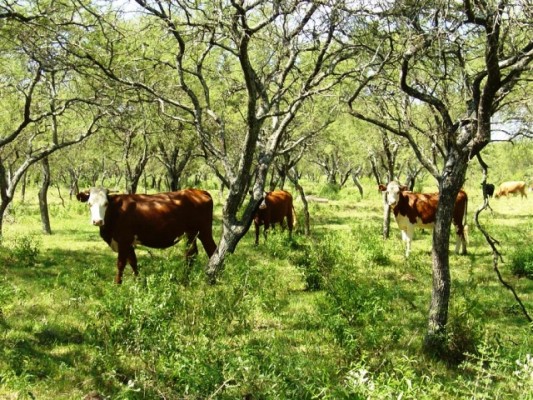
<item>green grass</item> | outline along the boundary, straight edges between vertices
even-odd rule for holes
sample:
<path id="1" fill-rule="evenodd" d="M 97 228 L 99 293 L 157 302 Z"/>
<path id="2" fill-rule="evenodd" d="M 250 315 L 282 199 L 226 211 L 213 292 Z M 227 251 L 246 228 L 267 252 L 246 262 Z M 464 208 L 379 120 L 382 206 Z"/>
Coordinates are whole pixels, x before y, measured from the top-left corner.
<path id="1" fill-rule="evenodd" d="M 227 260 L 225 270 L 217 286 L 206 285 L 202 269 L 208 258 L 201 251 L 188 285 L 184 285 L 183 245 L 165 250 L 137 249 L 142 276 L 136 280 L 127 269 L 122 287 L 113 284 L 116 256 L 99 237 L 97 230 L 89 224 L 87 206 L 67 200 L 64 205 L 50 193 L 53 236 L 41 236 L 37 203 L 28 197 L 25 204 L 15 203 L 0 248 L 0 399 L 80 399 L 94 390 L 109 399 L 282 399 L 398 399 L 532 399 L 533 360 L 526 357 L 533 352 L 531 329 L 509 291 L 498 282 L 492 267 L 492 255 L 471 219 L 481 200 L 472 189 L 469 205 L 469 255 L 451 255 L 452 291 L 449 321 L 449 361 L 430 359 L 421 352 L 431 291 L 431 234 L 416 234 L 411 257 L 406 261 L 400 235 L 393 221 L 390 240 L 381 240 L 381 196 L 369 189 L 362 200 L 356 188 L 349 187 L 332 193 L 329 203 L 311 203 L 312 237 L 296 234 L 290 242 L 285 232 L 272 232 L 257 248 L 251 231 Z M 499 241 L 505 263 L 499 263 L 504 279 L 514 286 L 529 312 L 533 314 L 533 282 L 525 275 L 516 274 L 515 265 L 528 265 L 531 259 L 533 200 L 512 199 L 491 200 L 494 213 L 483 212 L 480 223 Z M 216 206 L 215 237 L 220 234 L 220 203 Z"/>

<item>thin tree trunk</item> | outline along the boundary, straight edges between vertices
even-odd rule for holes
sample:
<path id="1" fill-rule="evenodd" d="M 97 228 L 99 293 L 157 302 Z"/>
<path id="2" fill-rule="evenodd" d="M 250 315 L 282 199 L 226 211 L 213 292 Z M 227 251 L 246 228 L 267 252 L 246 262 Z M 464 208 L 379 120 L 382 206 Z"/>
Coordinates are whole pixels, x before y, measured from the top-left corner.
<path id="1" fill-rule="evenodd" d="M 50 185 L 50 169 L 49 160 L 47 156 L 41 160 L 42 168 L 42 182 L 40 190 L 38 195 L 39 201 L 39 205 L 41 217 L 42 229 L 43 233 L 48 235 L 52 234 L 49 215 L 49 211 L 47 199 L 48 190 Z"/>
<path id="2" fill-rule="evenodd" d="M 358 189 L 362 200 L 363 196 L 363 188 L 360 182 L 359 177 L 362 171 L 362 167 L 360 166 L 359 166 L 355 169 L 357 170 L 352 170 L 352 173 L 351 173 L 353 181 L 355 185 Z"/>
<path id="3" fill-rule="evenodd" d="M 304 224 L 304 234 L 309 237 L 310 234 L 310 215 L 308 206 L 308 202 L 303 188 L 299 183 L 299 175 L 295 168 L 294 170 L 290 170 L 286 175 L 293 184 L 300 195 L 303 204 Z"/>
<path id="4" fill-rule="evenodd" d="M 451 285 L 451 281 L 449 265 L 449 243 L 451 227 L 451 223 L 457 195 L 464 181 L 467 165 L 466 157 L 451 154 L 448 158 L 439 187 L 439 204 L 437 208 L 436 219 L 433 234 L 432 261 L 432 273 L 433 279 L 428 321 L 428 328 L 424 342 L 424 349 L 431 354 L 443 355 L 446 350 L 446 327 L 448 320 L 448 314 Z"/>
<path id="5" fill-rule="evenodd" d="M 386 192 L 383 192 L 382 196 L 383 206 L 384 204 L 383 223 L 383 227 L 382 231 L 383 239 L 388 239 L 390 235 L 390 214 L 391 216 L 390 207 L 386 201 Z"/>
<path id="6" fill-rule="evenodd" d="M 308 204 L 303 188 L 300 184 L 297 184 L 296 188 L 300 194 L 302 201 L 303 205 L 304 221 L 304 234 L 307 236 L 311 235 L 310 234 L 310 215 L 309 211 Z"/>
<path id="7" fill-rule="evenodd" d="M 21 203 L 24 203 L 25 201 L 26 190 L 27 184 L 27 173 L 24 173 L 23 178 L 22 176 L 21 194 Z"/>

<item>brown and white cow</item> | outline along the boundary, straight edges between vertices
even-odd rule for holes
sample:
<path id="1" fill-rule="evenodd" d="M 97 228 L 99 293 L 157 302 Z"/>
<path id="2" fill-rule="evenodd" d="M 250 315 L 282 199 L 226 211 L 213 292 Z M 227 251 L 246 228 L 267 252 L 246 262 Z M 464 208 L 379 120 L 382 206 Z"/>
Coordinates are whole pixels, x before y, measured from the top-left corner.
<path id="1" fill-rule="evenodd" d="M 527 199 L 526 187 L 526 183 L 523 181 L 510 181 L 501 183 L 498 189 L 495 194 L 495 197 L 498 198 L 502 196 L 507 196 L 510 194 L 516 194 L 521 193 L 521 198 L 526 197 Z"/>
<path id="2" fill-rule="evenodd" d="M 273 227 L 276 223 L 280 223 L 283 226 L 284 219 L 286 218 L 290 236 L 292 234 L 292 230 L 296 222 L 292 196 L 289 192 L 282 190 L 277 190 L 266 193 L 263 199 L 253 217 L 254 221 L 256 238 L 255 242 L 256 246 L 259 242 L 259 236 L 260 226 L 264 224 L 264 236 L 266 241 L 267 231 L 272 224 Z"/>
<path id="3" fill-rule="evenodd" d="M 414 234 L 414 227 L 433 229 L 436 217 L 436 212 L 439 199 L 439 193 L 433 193 L 429 194 L 423 193 L 416 193 L 408 191 L 406 186 L 401 185 L 397 182 L 393 181 L 386 185 L 379 185 L 379 190 L 385 193 L 385 200 L 388 205 L 392 207 L 398 226 L 402 232 L 402 238 L 406 243 L 406 257 L 408 257 L 411 249 L 411 244 Z M 464 191 L 460 189 L 456 200 L 452 220 L 456 228 L 456 253 L 466 254 L 466 218 L 468 197 Z"/>
<path id="4" fill-rule="evenodd" d="M 209 258 L 214 253 L 216 246 L 212 236 L 213 202 L 210 194 L 204 190 L 188 189 L 179 191 L 149 195 L 143 194 L 110 194 L 106 188 L 92 188 L 88 191 L 78 193 L 77 197 L 79 201 L 88 203 L 91 215 L 91 223 L 100 228 L 100 235 L 109 246 L 118 253 L 116 283 L 121 283 L 124 269 L 128 261 L 131 266 L 134 274 L 138 275 L 137 259 L 133 245 L 141 244 L 153 248 L 167 248 L 177 243 L 182 236 L 186 235 L 188 242 L 187 259 L 198 252 L 196 238 L 200 240 Z"/>

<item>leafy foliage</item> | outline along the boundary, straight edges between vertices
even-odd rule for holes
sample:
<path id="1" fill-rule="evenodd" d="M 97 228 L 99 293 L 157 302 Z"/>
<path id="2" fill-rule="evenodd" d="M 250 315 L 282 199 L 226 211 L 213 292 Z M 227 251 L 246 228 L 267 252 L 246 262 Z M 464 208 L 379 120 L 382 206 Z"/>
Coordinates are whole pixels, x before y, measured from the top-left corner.
<path id="1" fill-rule="evenodd" d="M 513 274 L 519 277 L 526 277 L 533 280 L 533 249 L 530 245 L 529 247 L 517 249 L 510 257 L 510 268 Z"/>

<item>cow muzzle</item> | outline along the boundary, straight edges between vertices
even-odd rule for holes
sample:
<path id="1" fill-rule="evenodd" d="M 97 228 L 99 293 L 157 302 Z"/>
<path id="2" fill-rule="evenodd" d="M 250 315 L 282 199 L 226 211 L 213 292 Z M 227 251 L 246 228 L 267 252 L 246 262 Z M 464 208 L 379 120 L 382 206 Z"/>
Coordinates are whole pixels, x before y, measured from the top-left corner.
<path id="1" fill-rule="evenodd" d="M 94 226 L 102 226 L 104 225 L 104 221 L 100 219 L 101 220 L 93 220 L 92 222 Z"/>

